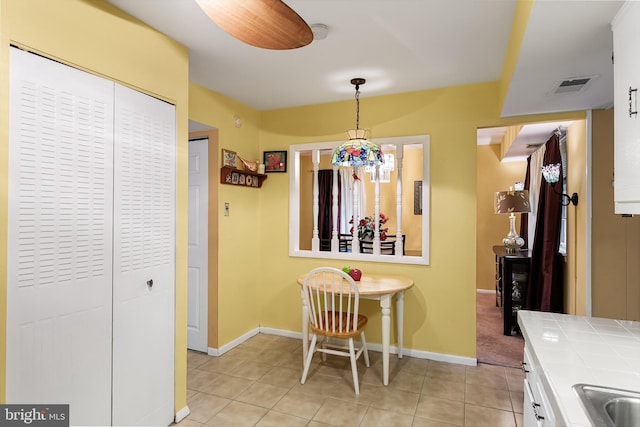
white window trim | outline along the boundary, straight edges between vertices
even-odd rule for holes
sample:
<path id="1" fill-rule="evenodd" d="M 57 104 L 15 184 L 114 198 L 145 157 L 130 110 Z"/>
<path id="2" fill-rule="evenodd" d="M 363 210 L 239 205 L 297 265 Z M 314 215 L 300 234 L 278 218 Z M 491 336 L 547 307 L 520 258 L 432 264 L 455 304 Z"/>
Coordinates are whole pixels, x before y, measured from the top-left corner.
<path id="1" fill-rule="evenodd" d="M 430 174 L 430 135 L 415 135 L 402 137 L 378 138 L 374 141 L 380 145 L 390 144 L 395 145 L 404 145 L 421 144 L 423 148 L 422 166 L 423 170 L 422 187 L 422 217 L 421 256 L 415 256 L 399 254 L 394 255 L 366 254 L 310 250 L 301 250 L 299 233 L 300 227 L 300 205 L 299 201 L 301 172 L 300 167 L 300 152 L 323 149 L 336 148 L 344 142 L 341 141 L 299 144 L 290 146 L 289 150 L 290 166 L 291 164 L 289 203 L 290 210 L 289 214 L 289 256 L 296 257 L 332 259 L 406 264 L 429 265 L 430 261 Z M 404 197 L 413 197 L 413 189 L 405 185 L 402 192 Z"/>

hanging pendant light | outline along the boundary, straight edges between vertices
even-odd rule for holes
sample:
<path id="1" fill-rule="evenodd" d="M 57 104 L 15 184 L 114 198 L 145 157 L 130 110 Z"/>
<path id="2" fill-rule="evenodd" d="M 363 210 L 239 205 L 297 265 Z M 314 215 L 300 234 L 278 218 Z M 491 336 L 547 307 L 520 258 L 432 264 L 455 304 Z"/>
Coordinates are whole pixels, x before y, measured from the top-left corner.
<path id="1" fill-rule="evenodd" d="M 348 130 L 347 134 L 350 139 L 340 146 L 334 151 L 331 161 L 332 165 L 347 167 L 353 167 L 376 166 L 384 163 L 383 153 L 380 147 L 374 143 L 366 139 L 367 131 L 359 128 L 359 87 L 367 81 L 363 78 L 355 78 L 351 80 L 351 84 L 355 85 L 356 113 L 356 129 Z"/>

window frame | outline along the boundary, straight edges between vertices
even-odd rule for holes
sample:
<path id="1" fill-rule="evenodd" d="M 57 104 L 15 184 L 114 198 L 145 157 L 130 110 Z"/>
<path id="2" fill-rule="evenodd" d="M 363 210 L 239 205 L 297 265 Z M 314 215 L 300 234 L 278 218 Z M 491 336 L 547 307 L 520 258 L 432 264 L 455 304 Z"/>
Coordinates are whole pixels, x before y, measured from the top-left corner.
<path id="1" fill-rule="evenodd" d="M 422 219 L 421 255 L 405 255 L 401 254 L 391 255 L 381 255 L 345 252 L 317 251 L 300 248 L 300 180 L 302 171 L 300 165 L 300 153 L 313 150 L 328 149 L 334 150 L 345 141 L 336 141 L 296 144 L 289 146 L 290 171 L 289 202 L 289 256 L 294 257 L 332 259 L 350 261 L 361 261 L 406 264 L 430 265 L 430 139 L 429 135 L 415 135 L 384 138 L 376 138 L 375 142 L 380 145 L 422 145 Z M 402 182 L 402 200 L 413 200 L 414 196 L 413 190 L 414 182 Z M 405 229 L 403 234 L 407 234 Z"/>

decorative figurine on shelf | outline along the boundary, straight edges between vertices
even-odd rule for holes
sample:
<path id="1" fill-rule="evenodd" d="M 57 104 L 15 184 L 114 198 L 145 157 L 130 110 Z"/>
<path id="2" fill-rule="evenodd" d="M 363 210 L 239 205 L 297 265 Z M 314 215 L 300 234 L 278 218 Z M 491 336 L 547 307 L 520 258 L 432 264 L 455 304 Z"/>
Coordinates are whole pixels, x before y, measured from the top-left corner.
<path id="1" fill-rule="evenodd" d="M 244 169 L 248 170 L 252 172 L 258 172 L 259 161 L 252 162 L 252 161 L 245 160 L 245 159 L 239 156 L 238 157 L 242 164 L 244 168 Z"/>

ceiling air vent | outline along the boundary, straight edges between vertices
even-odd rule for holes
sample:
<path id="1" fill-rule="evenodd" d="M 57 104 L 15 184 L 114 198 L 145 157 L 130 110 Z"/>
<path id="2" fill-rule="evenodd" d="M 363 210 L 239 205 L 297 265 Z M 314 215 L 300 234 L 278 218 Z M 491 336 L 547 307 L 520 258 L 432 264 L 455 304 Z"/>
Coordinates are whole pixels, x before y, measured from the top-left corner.
<path id="1" fill-rule="evenodd" d="M 556 94 L 580 92 L 588 87 L 596 76 L 589 76 L 585 77 L 579 77 L 567 79 L 556 83 L 553 88 L 552 93 Z"/>

